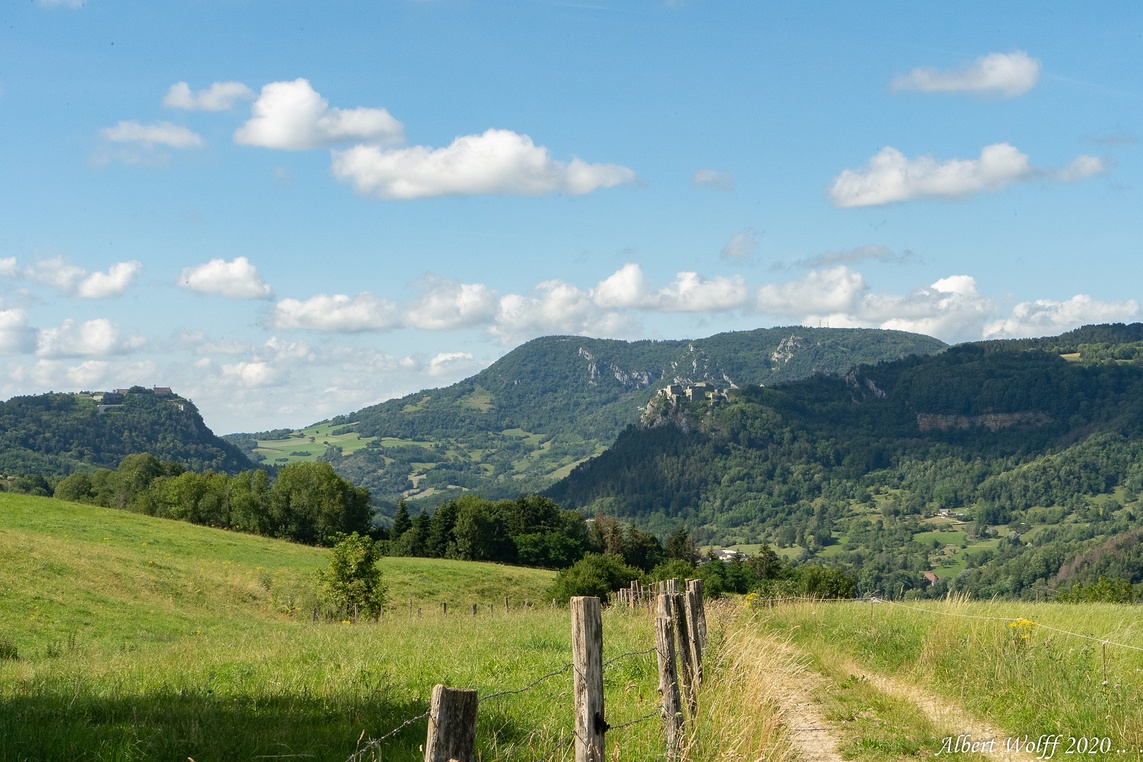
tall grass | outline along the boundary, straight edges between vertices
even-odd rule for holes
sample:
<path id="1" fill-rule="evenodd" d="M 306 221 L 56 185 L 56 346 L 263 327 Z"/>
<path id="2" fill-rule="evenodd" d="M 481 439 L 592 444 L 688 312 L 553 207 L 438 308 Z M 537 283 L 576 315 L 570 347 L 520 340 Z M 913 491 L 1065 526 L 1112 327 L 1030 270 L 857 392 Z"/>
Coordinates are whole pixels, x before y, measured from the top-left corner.
<path id="1" fill-rule="evenodd" d="M 783 730 L 780 699 L 773 680 L 776 665 L 781 665 L 779 671 L 796 673 L 802 669 L 792 656 L 759 636 L 752 625 L 732 603 L 724 601 L 707 606 L 710 637 L 697 718 L 690 727 L 684 746 L 683 762 L 702 762 L 706 760 L 769 760 L 773 762 L 793 762 L 797 757 L 788 735 Z"/>
<path id="2" fill-rule="evenodd" d="M 1038 603 L 949 601 L 917 604 L 915 610 L 895 605 L 845 602 L 788 604 L 759 613 L 759 623 L 769 631 L 787 636 L 810 651 L 852 659 L 865 668 L 901 677 L 964 707 L 1012 736 L 1062 734 L 1066 737 L 1109 737 L 1114 748 L 1107 758 L 1126 759 L 1143 757 L 1143 707 L 1137 699 L 1143 692 L 1143 649 L 1143 614 L 1137 607 L 1107 604 Z"/>

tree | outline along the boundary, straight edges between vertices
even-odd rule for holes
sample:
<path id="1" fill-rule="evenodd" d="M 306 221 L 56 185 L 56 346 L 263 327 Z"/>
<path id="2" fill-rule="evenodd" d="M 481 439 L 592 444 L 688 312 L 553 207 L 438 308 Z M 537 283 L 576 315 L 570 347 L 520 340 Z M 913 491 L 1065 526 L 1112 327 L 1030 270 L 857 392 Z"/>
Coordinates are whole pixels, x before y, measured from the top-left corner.
<path id="1" fill-rule="evenodd" d="M 405 500 L 401 499 L 398 504 L 391 531 L 391 539 L 396 540 L 413 526 Z"/>
<path id="2" fill-rule="evenodd" d="M 325 601 L 340 615 L 354 620 L 362 614 L 377 619 L 386 601 L 386 591 L 377 562 L 381 556 L 381 550 L 376 542 L 369 537 L 354 532 L 348 535 L 339 533 L 333 536 L 334 544 L 332 548 L 329 566 L 318 573 Z"/>
<path id="3" fill-rule="evenodd" d="M 696 545 L 684 524 L 668 536 L 664 548 L 666 558 L 670 560 L 681 560 L 693 565 L 698 562 L 698 553 Z"/>
<path id="4" fill-rule="evenodd" d="M 368 532 L 371 519 L 369 491 L 354 486 L 337 475 L 328 462 L 295 462 L 282 467 L 269 495 L 270 513 L 275 532 L 279 536 L 305 543 L 327 545 L 336 534 L 347 532 Z"/>

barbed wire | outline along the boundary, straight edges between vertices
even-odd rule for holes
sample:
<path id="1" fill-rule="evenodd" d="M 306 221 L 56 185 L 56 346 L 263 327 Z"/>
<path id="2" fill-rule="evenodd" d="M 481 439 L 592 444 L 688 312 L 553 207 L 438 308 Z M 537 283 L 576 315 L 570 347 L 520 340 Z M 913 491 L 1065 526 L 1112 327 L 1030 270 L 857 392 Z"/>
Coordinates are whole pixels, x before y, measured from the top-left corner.
<path id="1" fill-rule="evenodd" d="M 563 732 L 554 746 L 542 757 L 538 758 L 536 762 L 546 762 L 554 756 L 566 742 L 570 738 L 575 735 L 574 732 Z"/>
<path id="2" fill-rule="evenodd" d="M 608 732 L 614 732 L 649 720 L 655 717 L 662 717 L 662 708 L 657 708 L 649 713 L 631 721 L 615 726 L 611 726 L 608 728 Z"/>
<path id="3" fill-rule="evenodd" d="M 372 749 L 376 748 L 384 741 L 392 737 L 410 725 L 422 719 L 428 718 L 431 713 L 431 708 L 420 715 L 411 718 L 387 733 L 377 738 L 372 739 L 363 747 L 359 748 L 348 758 L 346 762 L 358 762 L 362 759 L 362 755 Z M 361 737 L 364 738 L 364 730 Z"/>
<path id="4" fill-rule="evenodd" d="M 521 688 L 517 689 L 505 690 L 493 693 L 483 697 L 478 698 L 478 702 L 485 702 L 502 696 L 522 693 L 532 689 L 542 682 L 550 678 L 565 672 L 574 667 L 573 663 L 567 663 L 561 667 L 540 677 L 531 683 Z"/>
<path id="5" fill-rule="evenodd" d="M 601 666 L 605 667 L 621 659 L 633 656 L 643 655 L 655 652 L 656 648 L 652 647 L 641 651 L 628 651 L 615 656 L 603 662 Z"/>

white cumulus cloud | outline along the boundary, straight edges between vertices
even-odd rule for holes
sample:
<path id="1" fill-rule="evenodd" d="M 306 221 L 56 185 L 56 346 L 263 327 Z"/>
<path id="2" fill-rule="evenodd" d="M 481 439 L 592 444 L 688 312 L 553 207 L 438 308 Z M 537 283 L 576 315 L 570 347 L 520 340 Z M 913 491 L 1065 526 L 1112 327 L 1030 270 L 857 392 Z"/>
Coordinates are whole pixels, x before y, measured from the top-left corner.
<path id="1" fill-rule="evenodd" d="M 533 295 L 508 294 L 500 299 L 496 323 L 488 331 L 505 344 L 513 344 L 533 337 L 552 334 L 573 334 L 620 338 L 634 335 L 634 325 L 628 317 L 617 312 L 600 310 L 592 301 L 589 293 L 561 280 L 549 280 L 536 285 Z"/>
<path id="2" fill-rule="evenodd" d="M 78 282 L 75 288 L 76 295 L 84 298 L 95 299 L 101 299 L 122 295 L 132 284 L 142 269 L 142 263 L 135 260 L 113 264 L 106 273 L 100 272 L 91 273 Z"/>
<path id="3" fill-rule="evenodd" d="M 27 315 L 24 310 L 17 308 L 0 310 L 0 352 L 7 354 L 18 354 L 30 352 L 36 347 L 36 331 L 28 325 Z"/>
<path id="4" fill-rule="evenodd" d="M 856 207 L 878 205 L 924 197 L 950 199 L 968 196 L 984 190 L 997 190 L 1011 183 L 1029 178 L 1035 171 L 1026 155 L 1006 142 L 983 147 L 979 159 L 939 161 L 929 155 L 910 160 L 895 148 L 885 147 L 871 159 L 864 170 L 845 169 L 835 180 L 829 193 L 837 207 Z"/>
<path id="5" fill-rule="evenodd" d="M 293 81 L 272 82 L 264 86 L 252 107 L 252 117 L 234 133 L 234 141 L 240 144 L 287 150 L 300 150 L 357 141 L 380 145 L 397 145 L 404 141 L 404 126 L 383 108 L 332 108 L 304 77 Z"/>
<path id="6" fill-rule="evenodd" d="M 231 261 L 220 259 L 213 259 L 205 264 L 184 268 L 179 278 L 178 285 L 185 289 L 204 294 L 219 295 L 235 299 L 267 299 L 272 297 L 271 287 L 263 281 L 254 265 L 243 255 Z"/>
<path id="7" fill-rule="evenodd" d="M 490 129 L 481 134 L 457 137 L 449 146 L 435 149 L 422 146 L 385 150 L 376 146 L 360 145 L 334 152 L 333 171 L 338 178 L 351 183 L 359 193 L 385 199 L 409 199 L 453 195 L 474 195 L 483 194 L 536 196 L 554 193 L 584 194 L 595 190 L 634 182 L 635 174 L 631 169 L 615 164 L 590 164 L 574 158 L 567 163 L 552 159 L 547 148 L 535 145 L 530 137 L 506 130 Z"/>
<path id="8" fill-rule="evenodd" d="M 432 330 L 448 330 L 481 324 L 491 321 L 496 315 L 498 301 L 496 293 L 485 285 L 477 283 L 467 284 L 434 277 L 430 277 L 425 280 L 420 298 L 406 311 L 404 320 L 405 324 L 413 327 Z"/>
<path id="9" fill-rule="evenodd" d="M 600 282 L 591 290 L 590 297 L 594 304 L 605 309 L 639 308 L 645 306 L 648 300 L 648 290 L 645 277 L 640 266 L 634 263 L 628 263 Z"/>
<path id="10" fill-rule="evenodd" d="M 275 368 L 267 362 L 260 361 L 240 362 L 221 366 L 221 373 L 223 380 L 244 387 L 262 387 L 272 385 L 278 381 L 279 375 Z"/>
<path id="11" fill-rule="evenodd" d="M 396 306 L 391 302 L 367 293 L 361 293 L 355 296 L 318 294 L 307 300 L 283 299 L 276 304 L 271 317 L 271 325 L 284 329 L 305 329 L 336 333 L 351 333 L 380 330 L 394 327 L 398 324 Z"/>
<path id="12" fill-rule="evenodd" d="M 660 289 L 649 289 L 640 265 L 630 262 L 599 283 L 588 293 L 595 306 L 605 309 L 626 309 L 630 308 L 669 312 L 714 312 L 730 310 L 744 305 L 750 298 L 742 276 L 719 277 L 709 280 L 694 272 L 678 272 L 673 283 Z"/>
<path id="13" fill-rule="evenodd" d="M 1110 168 L 1110 163 L 1107 159 L 1086 155 L 1081 155 L 1075 159 L 1064 168 L 1051 172 L 1051 177 L 1062 182 L 1078 182 L 1093 176 L 1106 173 Z"/>
<path id="14" fill-rule="evenodd" d="M 749 295 L 744 281 L 741 276 L 718 277 L 708 280 L 694 272 L 679 272 L 673 284 L 659 290 L 652 295 L 650 303 L 653 308 L 665 311 L 706 312 L 716 312 L 734 309 L 743 305 L 748 301 Z"/>
<path id="15" fill-rule="evenodd" d="M 138 336 L 124 336 L 118 326 L 105 318 L 100 318 L 80 322 L 70 319 L 65 320 L 60 326 L 40 330 L 37 341 L 36 355 L 48 358 L 75 357 L 101 357 L 125 354 L 141 347 L 145 343 L 143 338 Z"/>
<path id="16" fill-rule="evenodd" d="M 163 105 L 169 108 L 198 111 L 224 111 L 230 109 L 239 100 L 254 98 L 254 92 L 243 83 L 234 81 L 212 83 L 210 87 L 193 92 L 186 81 L 180 81 L 171 86 L 163 100 Z"/>
<path id="17" fill-rule="evenodd" d="M 815 314 L 854 313 L 868 289 L 861 274 L 846 267 L 841 266 L 822 270 L 811 271 L 803 280 L 766 284 L 758 289 L 756 300 L 757 307 L 764 314 L 787 317 Z"/>
<path id="18" fill-rule="evenodd" d="M 1079 156 L 1062 169 L 1047 169 L 1034 166 L 1026 155 L 1008 143 L 999 143 L 984 147 L 978 159 L 957 159 L 940 161 L 929 155 L 910 159 L 893 147 L 885 147 L 873 157 L 863 170 L 844 169 L 834 181 L 828 193 L 837 207 L 858 207 L 879 205 L 925 197 L 948 200 L 967 197 L 983 191 L 997 191 L 1015 182 L 1040 178 L 1065 182 L 1079 181 L 1108 171 L 1108 160 L 1085 155 Z"/>
<path id="19" fill-rule="evenodd" d="M 117 125 L 102 130 L 103 137 L 110 142 L 137 144 L 147 148 L 162 146 L 182 149 L 202 147 L 203 143 L 201 136 L 184 126 L 163 122 L 145 125 L 134 121 L 120 121 Z"/>
<path id="20" fill-rule="evenodd" d="M 924 92 L 966 92 L 1008 98 L 1024 94 L 1033 88 L 1037 82 L 1042 68 L 1040 61 L 1031 57 L 1024 50 L 1010 53 L 993 53 L 978 58 L 973 63 L 952 71 L 943 71 L 931 68 L 918 68 L 906 75 L 901 75 L 895 78 L 892 85 L 894 90 L 912 90 Z"/>
<path id="21" fill-rule="evenodd" d="M 1140 303 L 1132 299 L 1120 302 L 1102 302 L 1084 294 L 1079 294 L 1066 301 L 1038 300 L 1017 304 L 1008 317 L 988 324 L 984 330 L 984 338 L 1023 338 L 1058 334 L 1088 324 L 1119 322 L 1138 319 L 1140 312 Z"/>
<path id="22" fill-rule="evenodd" d="M 437 354 L 429 361 L 427 371 L 428 375 L 434 377 L 446 375 L 456 375 L 476 368 L 477 364 L 471 352 L 447 352 Z"/>
<path id="23" fill-rule="evenodd" d="M 142 269 L 142 263 L 136 260 L 112 264 L 106 273 L 102 272 L 90 273 L 80 266 L 70 262 L 62 257 L 55 257 L 50 259 L 41 260 L 21 270 L 19 274 L 30 280 L 47 285 L 69 295 L 92 299 L 108 298 L 122 295 L 132 284 Z"/>

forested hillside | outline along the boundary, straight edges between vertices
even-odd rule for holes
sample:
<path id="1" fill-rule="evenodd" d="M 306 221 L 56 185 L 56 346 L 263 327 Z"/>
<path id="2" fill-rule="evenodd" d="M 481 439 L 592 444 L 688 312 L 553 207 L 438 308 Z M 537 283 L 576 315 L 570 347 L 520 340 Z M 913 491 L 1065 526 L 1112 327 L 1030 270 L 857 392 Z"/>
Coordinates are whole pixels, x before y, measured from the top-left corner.
<path id="1" fill-rule="evenodd" d="M 268 432 L 230 437 L 250 453 L 278 463 L 310 459 L 328 459 L 343 476 L 370 489 L 376 499 L 394 504 L 400 497 L 435 503 L 469 489 L 495 499 L 547 487 L 584 459 L 602 452 L 627 425 L 636 421 L 644 404 L 665 384 L 709 381 L 721 388 L 777 383 L 818 373 L 842 373 L 855 365 L 941 351 L 946 345 L 929 337 L 894 331 L 798 327 L 726 333 L 699 340 L 625 342 L 568 336 L 546 337 L 527 342 L 475 376 L 446 388 L 426 391 L 376 405 L 301 432 Z"/>
<path id="2" fill-rule="evenodd" d="M 864 591 L 922 587 L 924 571 L 936 570 L 939 586 L 985 594 L 1028 594 L 1112 573 L 1143 582 L 1143 555 L 1136 527 L 1143 478 L 1143 326 L 1094 326 L 1051 339 L 963 344 L 938 355 L 858 368 L 843 377 L 820 376 L 771 388 L 742 388 L 720 406 L 660 400 L 649 406 L 640 425 L 628 428 L 608 451 L 578 468 L 546 493 L 562 505 L 634 519 L 660 533 L 682 521 L 695 529 L 700 540 L 767 542 L 854 565 Z"/>
<path id="3" fill-rule="evenodd" d="M 192 402 L 167 391 L 133 387 L 127 394 L 105 395 L 52 393 L 33 396 L 18 396 L 0 404 L 0 474 L 33 474 L 43 477 L 59 477 L 75 472 L 115 467 L 128 454 L 149 452 L 161 459 L 174 461 L 191 470 L 202 471 L 209 469 L 231 473 L 255 467 L 237 447 L 212 434 Z"/>

